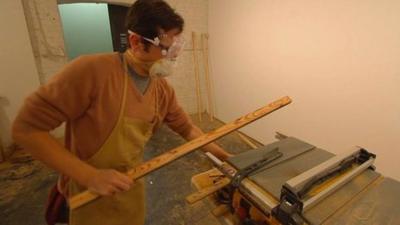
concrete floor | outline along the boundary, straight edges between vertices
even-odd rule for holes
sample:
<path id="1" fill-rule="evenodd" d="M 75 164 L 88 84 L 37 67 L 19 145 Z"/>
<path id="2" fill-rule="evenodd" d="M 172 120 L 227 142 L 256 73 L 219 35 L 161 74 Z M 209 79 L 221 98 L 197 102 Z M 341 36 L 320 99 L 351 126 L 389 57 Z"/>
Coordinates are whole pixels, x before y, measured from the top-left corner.
<path id="1" fill-rule="evenodd" d="M 210 214 L 210 208 L 204 202 L 199 202 L 193 205 L 188 205 L 185 201 L 185 197 L 194 191 L 190 182 L 192 176 L 210 169 L 212 165 L 201 151 L 197 151 L 186 156 L 152 173 L 146 177 L 147 187 L 147 208 L 146 225 L 183 225 L 187 224 L 196 225 L 218 225 L 220 224 L 216 218 Z M 43 210 L 49 188 L 54 184 L 57 178 L 57 174 L 36 161 L 24 158 L 23 162 L 8 163 L 0 165 L 0 225 L 41 225 L 45 224 L 43 217 Z M 162 127 L 153 137 L 146 147 L 145 160 L 149 159 L 165 152 L 186 142 L 166 127 Z M 223 148 L 232 153 L 240 153 L 251 148 L 242 141 L 236 133 L 232 133 L 217 141 Z M 206 132 L 212 130 L 221 126 L 222 124 L 216 121 L 211 122 L 204 115 L 202 123 L 198 122 L 197 117 L 193 117 L 194 122 Z"/>

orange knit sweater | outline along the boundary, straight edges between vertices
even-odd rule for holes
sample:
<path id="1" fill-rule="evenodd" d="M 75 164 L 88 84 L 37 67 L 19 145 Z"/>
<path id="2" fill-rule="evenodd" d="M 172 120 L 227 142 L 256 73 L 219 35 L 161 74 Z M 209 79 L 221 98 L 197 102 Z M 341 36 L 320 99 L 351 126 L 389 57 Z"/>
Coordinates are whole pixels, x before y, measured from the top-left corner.
<path id="1" fill-rule="evenodd" d="M 84 160 L 89 158 L 98 150 L 108 137 L 116 123 L 120 108 L 122 97 L 124 76 L 128 76 L 124 72 L 123 66 L 118 53 L 82 56 L 72 61 L 68 64 L 45 84 L 27 98 L 13 125 L 17 129 L 25 129 L 47 131 L 52 130 L 66 121 L 65 144 L 66 148 L 76 153 L 78 157 Z M 179 105 L 172 87 L 162 78 L 152 78 L 146 92 L 142 95 L 136 88 L 133 80 L 129 77 L 128 84 L 125 116 L 150 121 L 154 119 L 154 107 L 156 98 L 161 120 L 167 124 L 171 129 L 183 136 L 189 133 L 193 125 L 189 118 Z"/>

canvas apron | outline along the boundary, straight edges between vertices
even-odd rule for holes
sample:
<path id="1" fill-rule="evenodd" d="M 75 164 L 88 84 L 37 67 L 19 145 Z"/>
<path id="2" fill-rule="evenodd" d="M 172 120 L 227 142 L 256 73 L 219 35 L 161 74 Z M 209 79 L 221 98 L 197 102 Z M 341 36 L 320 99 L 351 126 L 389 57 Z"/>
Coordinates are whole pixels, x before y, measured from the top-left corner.
<path id="1" fill-rule="evenodd" d="M 123 173 L 142 162 L 144 146 L 152 134 L 153 129 L 158 119 L 157 90 L 155 94 L 155 115 L 153 121 L 149 122 L 124 116 L 125 112 L 128 79 L 127 68 L 125 60 L 122 60 L 125 68 L 123 96 L 121 107 L 117 124 L 104 144 L 87 162 L 97 168 L 113 168 Z M 102 197 L 79 208 L 70 211 L 70 225 L 143 225 L 145 218 L 145 196 L 144 183 L 143 179 L 138 179 L 134 184 L 129 191 L 116 194 L 113 196 Z M 76 195 L 86 189 L 76 183 L 77 182 L 70 181 L 69 189 L 71 196 Z"/>

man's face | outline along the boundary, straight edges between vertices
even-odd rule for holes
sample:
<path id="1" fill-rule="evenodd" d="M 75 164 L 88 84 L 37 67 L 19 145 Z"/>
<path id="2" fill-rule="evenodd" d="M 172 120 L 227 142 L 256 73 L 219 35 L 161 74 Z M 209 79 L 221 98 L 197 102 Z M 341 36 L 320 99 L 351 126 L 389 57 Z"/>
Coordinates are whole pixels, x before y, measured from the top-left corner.
<path id="1" fill-rule="evenodd" d="M 137 57 L 141 60 L 146 61 L 155 61 L 160 59 L 164 57 L 162 53 L 163 50 L 167 51 L 169 47 L 173 44 L 174 40 L 174 37 L 180 33 L 181 32 L 177 29 L 173 29 L 166 32 L 159 37 L 160 38 L 160 42 L 159 46 L 154 45 L 149 42 L 149 45 L 146 52 L 144 45 L 140 39 L 140 36 L 135 35 L 131 35 L 129 38 L 130 43 L 134 53 L 136 57 Z"/>

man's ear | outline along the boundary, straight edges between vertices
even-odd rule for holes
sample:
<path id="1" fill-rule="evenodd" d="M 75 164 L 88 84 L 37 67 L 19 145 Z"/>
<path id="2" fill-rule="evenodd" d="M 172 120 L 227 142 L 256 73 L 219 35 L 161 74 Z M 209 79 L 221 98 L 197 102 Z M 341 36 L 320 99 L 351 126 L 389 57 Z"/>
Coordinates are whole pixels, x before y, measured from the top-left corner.
<path id="1" fill-rule="evenodd" d="M 144 47 L 142 41 L 141 42 L 141 37 L 139 35 L 131 34 L 130 36 L 129 34 L 128 40 L 130 44 L 131 49 L 135 51 L 136 50 L 143 50 Z"/>

